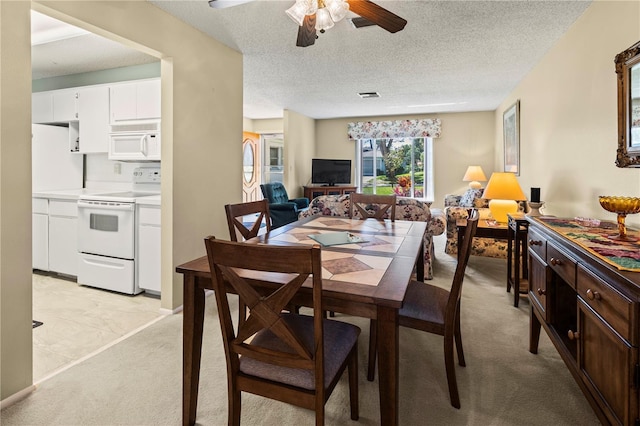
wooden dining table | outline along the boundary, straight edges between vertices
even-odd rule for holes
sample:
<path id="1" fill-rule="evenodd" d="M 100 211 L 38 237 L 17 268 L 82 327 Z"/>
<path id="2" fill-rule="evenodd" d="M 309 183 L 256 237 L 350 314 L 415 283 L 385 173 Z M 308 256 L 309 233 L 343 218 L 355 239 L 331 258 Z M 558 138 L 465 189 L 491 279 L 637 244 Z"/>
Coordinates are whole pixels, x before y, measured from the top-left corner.
<path id="1" fill-rule="evenodd" d="M 380 406 L 380 425 L 397 425 L 399 417 L 399 336 L 398 311 L 402 305 L 406 290 L 415 268 L 418 281 L 424 279 L 424 264 L 423 237 L 427 227 L 427 222 L 360 220 L 340 217 L 322 216 L 312 216 L 276 229 L 250 240 L 245 243 L 274 245 L 293 244 L 319 244 L 311 236 L 324 234 L 347 233 L 355 242 L 322 247 L 323 285 L 323 306 L 325 310 L 373 319 L 377 319 L 379 392 Z M 175 270 L 183 275 L 184 289 L 183 330 L 183 424 L 194 424 L 196 418 L 205 300 L 205 290 L 213 288 L 207 256 L 203 256 L 178 266 Z M 294 302 L 299 306 L 309 306 L 311 301 L 311 286 L 304 284 Z"/>

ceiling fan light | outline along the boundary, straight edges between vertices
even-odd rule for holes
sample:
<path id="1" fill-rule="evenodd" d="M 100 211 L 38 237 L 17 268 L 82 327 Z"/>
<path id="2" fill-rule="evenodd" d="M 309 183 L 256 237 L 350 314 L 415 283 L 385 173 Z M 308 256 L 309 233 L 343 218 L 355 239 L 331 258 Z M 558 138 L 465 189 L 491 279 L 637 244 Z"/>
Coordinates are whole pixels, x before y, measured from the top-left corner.
<path id="1" fill-rule="evenodd" d="M 334 26 L 334 21 L 333 21 L 329 12 L 326 7 L 324 8 L 319 8 L 316 14 L 316 30 L 323 31 L 330 28 Z"/>
<path id="2" fill-rule="evenodd" d="M 333 0 L 329 2 L 325 0 L 325 4 L 327 4 L 327 8 L 334 22 L 338 22 L 344 18 L 347 14 L 349 10 L 349 5 L 346 1 L 340 0 Z"/>
<path id="3" fill-rule="evenodd" d="M 303 26 L 304 18 L 307 13 L 308 5 L 305 0 L 298 0 L 294 5 L 284 12 L 295 22 L 300 26 Z"/>

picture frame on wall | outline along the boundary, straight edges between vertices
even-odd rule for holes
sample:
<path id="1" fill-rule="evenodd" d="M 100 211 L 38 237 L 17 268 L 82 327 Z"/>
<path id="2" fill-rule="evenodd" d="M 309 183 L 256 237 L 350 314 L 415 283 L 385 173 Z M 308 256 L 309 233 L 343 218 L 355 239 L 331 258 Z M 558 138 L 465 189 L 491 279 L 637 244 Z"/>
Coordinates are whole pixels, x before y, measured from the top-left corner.
<path id="1" fill-rule="evenodd" d="M 519 177 L 520 157 L 520 139 L 519 135 L 520 127 L 519 123 L 520 109 L 520 102 L 518 99 L 516 102 L 507 108 L 503 114 L 504 155 L 504 171 L 514 173 Z"/>

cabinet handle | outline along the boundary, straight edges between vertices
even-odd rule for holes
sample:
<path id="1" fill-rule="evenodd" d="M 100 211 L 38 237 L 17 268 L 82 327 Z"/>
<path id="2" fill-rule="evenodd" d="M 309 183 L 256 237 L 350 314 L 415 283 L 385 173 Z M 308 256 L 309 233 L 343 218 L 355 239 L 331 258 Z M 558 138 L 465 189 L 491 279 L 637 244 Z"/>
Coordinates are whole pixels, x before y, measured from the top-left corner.
<path id="1" fill-rule="evenodd" d="M 546 290 L 541 289 L 543 288 L 538 288 L 537 291 L 538 295 L 542 295 L 541 296 L 546 294 Z"/>
<path id="2" fill-rule="evenodd" d="M 580 337 L 580 333 L 576 331 L 576 332 L 569 330 L 567 334 L 568 334 L 568 338 L 571 340 L 578 340 Z"/>
<path id="3" fill-rule="evenodd" d="M 529 241 L 529 245 L 532 246 L 540 246 L 542 245 L 542 241 L 530 239 Z"/>
<path id="4" fill-rule="evenodd" d="M 552 257 L 550 260 L 550 263 L 555 266 L 562 265 L 562 260 L 558 259 Z"/>
<path id="5" fill-rule="evenodd" d="M 601 300 L 601 296 L 599 292 L 595 291 L 590 290 L 592 289 L 587 289 L 586 294 L 587 298 L 590 300 Z"/>

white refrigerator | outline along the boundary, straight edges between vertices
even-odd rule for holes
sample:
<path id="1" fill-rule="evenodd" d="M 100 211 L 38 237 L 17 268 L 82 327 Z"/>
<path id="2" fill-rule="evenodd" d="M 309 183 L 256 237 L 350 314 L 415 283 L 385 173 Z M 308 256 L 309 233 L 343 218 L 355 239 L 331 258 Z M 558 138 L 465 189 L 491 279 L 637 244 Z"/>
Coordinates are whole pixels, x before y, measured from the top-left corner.
<path id="1" fill-rule="evenodd" d="M 83 154 L 72 153 L 70 150 L 69 131 L 67 127 L 37 124 L 32 124 L 32 191 L 36 192 L 60 189 L 79 189 L 83 187 Z"/>

